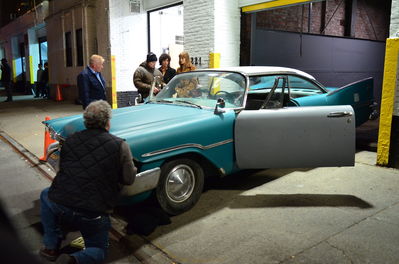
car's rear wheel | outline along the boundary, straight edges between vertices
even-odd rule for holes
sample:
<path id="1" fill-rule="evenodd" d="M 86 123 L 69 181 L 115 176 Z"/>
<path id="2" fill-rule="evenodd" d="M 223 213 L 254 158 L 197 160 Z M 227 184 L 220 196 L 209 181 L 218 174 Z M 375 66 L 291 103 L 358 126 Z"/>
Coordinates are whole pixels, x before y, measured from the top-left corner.
<path id="1" fill-rule="evenodd" d="M 156 197 L 163 210 L 172 215 L 176 215 L 184 212 L 192 208 L 197 202 L 202 194 L 204 183 L 204 172 L 200 165 L 196 162 L 190 159 L 175 159 L 177 160 L 170 161 L 164 164 L 161 169 L 161 174 L 158 186 L 156 190 Z"/>

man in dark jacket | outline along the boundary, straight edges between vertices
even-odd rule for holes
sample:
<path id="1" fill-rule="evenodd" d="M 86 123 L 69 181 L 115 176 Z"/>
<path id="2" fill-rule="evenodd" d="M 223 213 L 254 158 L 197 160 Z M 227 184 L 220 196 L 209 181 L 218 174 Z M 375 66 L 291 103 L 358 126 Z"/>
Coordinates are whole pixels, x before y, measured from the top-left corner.
<path id="1" fill-rule="evenodd" d="M 158 83 L 154 89 L 154 94 L 157 94 L 161 89 L 160 85 L 162 81 L 162 74 L 159 70 L 154 67 L 157 61 L 157 57 L 154 53 L 150 52 L 147 56 L 146 62 L 141 63 L 134 73 L 133 82 L 139 93 L 142 97 L 142 99 L 148 98 L 151 88 L 152 82 L 154 81 L 154 77 L 158 77 L 157 78 Z"/>
<path id="2" fill-rule="evenodd" d="M 12 97 L 11 84 L 11 69 L 6 59 L 4 57 L 1 61 L 1 79 L 2 83 L 5 88 L 7 96 L 7 98 L 5 101 L 5 102 L 9 102 L 13 101 Z"/>
<path id="3" fill-rule="evenodd" d="M 44 230 L 44 246 L 39 252 L 41 256 L 51 261 L 56 260 L 60 263 L 77 263 L 81 264 L 88 263 L 102 263 L 106 256 L 108 245 L 108 233 L 111 226 L 109 216 L 118 199 L 122 186 L 133 184 L 137 171 L 133 161 L 129 146 L 124 140 L 109 133 L 111 113 L 111 107 L 106 101 L 100 100 L 88 105 L 83 115 L 85 125 L 87 129 L 76 133 L 66 139 L 62 146 L 60 157 L 60 168 L 50 187 L 41 192 L 41 217 Z M 60 229 L 60 222 L 78 229 L 82 234 L 85 244 L 85 249 L 70 255 L 62 254 L 58 257 L 58 251 L 62 238 L 62 233 Z"/>
<path id="4" fill-rule="evenodd" d="M 42 73 L 40 82 L 41 82 L 42 97 L 45 98 L 49 99 L 50 95 L 49 97 L 50 90 L 49 92 L 49 75 L 48 62 L 47 62 L 44 64 L 44 68 L 43 73 Z"/>
<path id="5" fill-rule="evenodd" d="M 98 55 L 92 55 L 89 60 L 89 65 L 78 75 L 77 79 L 77 83 L 79 91 L 79 97 L 81 102 L 84 110 L 91 102 L 98 100 L 106 100 L 106 90 L 105 81 L 101 73 L 103 68 L 104 58 Z"/>

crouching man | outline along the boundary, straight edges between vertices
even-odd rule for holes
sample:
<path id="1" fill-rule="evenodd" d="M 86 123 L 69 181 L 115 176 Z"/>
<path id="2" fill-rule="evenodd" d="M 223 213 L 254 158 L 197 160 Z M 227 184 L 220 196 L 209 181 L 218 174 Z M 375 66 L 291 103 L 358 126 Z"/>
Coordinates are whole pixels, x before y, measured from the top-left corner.
<path id="1" fill-rule="evenodd" d="M 136 176 L 136 168 L 133 162 L 129 146 L 124 140 L 109 133 L 111 113 L 111 106 L 105 101 L 100 100 L 90 103 L 85 110 L 83 116 L 86 129 L 75 133 L 64 142 L 60 156 L 60 168 L 50 187 L 43 190 L 40 197 L 41 205 L 41 218 L 44 229 L 44 235 L 43 240 L 44 246 L 38 253 L 48 260 L 58 263 L 102 263 L 105 259 L 108 247 L 108 233 L 111 227 L 109 215 L 116 203 L 122 186 L 133 184 Z M 63 237 L 60 227 L 60 223 L 73 227 L 80 231 L 85 243 L 85 249 L 69 255 L 65 254 L 59 255 L 58 251 Z"/>

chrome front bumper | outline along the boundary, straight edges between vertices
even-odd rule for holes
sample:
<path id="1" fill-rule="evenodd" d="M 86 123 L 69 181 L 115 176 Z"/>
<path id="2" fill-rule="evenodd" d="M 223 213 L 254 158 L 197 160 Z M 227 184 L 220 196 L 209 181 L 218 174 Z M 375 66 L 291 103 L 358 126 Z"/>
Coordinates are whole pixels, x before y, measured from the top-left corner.
<path id="1" fill-rule="evenodd" d="M 135 182 L 131 185 L 126 185 L 122 188 L 121 193 L 122 196 L 131 196 L 147 191 L 151 190 L 156 188 L 158 184 L 161 172 L 161 168 L 158 167 L 138 173 L 136 176 Z"/>
<path id="2" fill-rule="evenodd" d="M 136 174 L 135 182 L 131 185 L 126 185 L 122 188 L 121 193 L 122 196 L 131 196 L 145 192 L 153 189 L 157 187 L 159 180 L 161 172 L 160 167 L 155 168 L 151 169 Z M 49 165 L 54 168 L 57 173 L 59 169 L 59 161 L 60 155 L 59 144 L 60 143 L 56 142 L 51 144 L 48 148 L 47 153 L 47 157 L 46 159 Z"/>

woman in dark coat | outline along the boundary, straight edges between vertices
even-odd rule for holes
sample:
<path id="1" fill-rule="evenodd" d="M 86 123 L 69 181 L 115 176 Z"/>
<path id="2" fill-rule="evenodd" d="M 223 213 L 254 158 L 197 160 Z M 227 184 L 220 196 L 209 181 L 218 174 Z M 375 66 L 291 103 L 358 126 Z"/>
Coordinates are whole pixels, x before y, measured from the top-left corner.
<path id="1" fill-rule="evenodd" d="M 159 69 L 163 76 L 163 81 L 166 85 L 176 74 L 176 70 L 170 67 L 170 63 L 171 57 L 167 54 L 163 53 L 159 58 L 159 63 L 161 66 Z"/>

